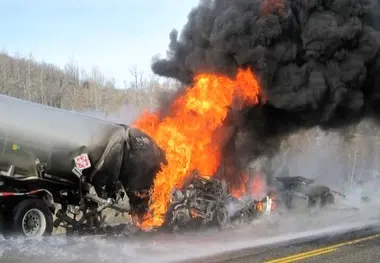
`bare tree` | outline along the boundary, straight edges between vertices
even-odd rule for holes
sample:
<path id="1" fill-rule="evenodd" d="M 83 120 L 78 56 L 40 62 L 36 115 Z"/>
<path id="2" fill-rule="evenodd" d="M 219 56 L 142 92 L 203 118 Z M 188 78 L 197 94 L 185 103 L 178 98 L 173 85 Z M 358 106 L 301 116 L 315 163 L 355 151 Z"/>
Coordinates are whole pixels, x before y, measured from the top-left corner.
<path id="1" fill-rule="evenodd" d="M 107 113 L 117 110 L 125 104 L 131 104 L 140 108 L 153 108 L 158 106 L 160 94 L 165 91 L 175 90 L 177 87 L 171 81 L 163 80 L 152 74 L 146 74 L 136 65 L 130 68 L 129 72 L 133 80 L 129 83 L 125 83 L 125 88 L 121 89 L 117 88 L 114 79 L 107 79 L 96 66 L 89 72 L 82 69 L 72 60 L 67 63 L 62 69 L 54 65 L 43 62 L 36 62 L 31 53 L 27 58 L 10 56 L 5 52 L 0 53 L 0 93 L 56 107 L 77 110 L 92 110 L 101 111 Z"/>
<path id="2" fill-rule="evenodd" d="M 144 73 L 141 69 L 140 71 L 137 65 L 135 65 L 131 67 L 129 71 L 132 78 L 131 88 L 134 90 L 136 107 L 137 106 L 139 106 L 142 104 L 143 96 L 142 96 L 144 92 L 143 90 L 144 88 Z"/>

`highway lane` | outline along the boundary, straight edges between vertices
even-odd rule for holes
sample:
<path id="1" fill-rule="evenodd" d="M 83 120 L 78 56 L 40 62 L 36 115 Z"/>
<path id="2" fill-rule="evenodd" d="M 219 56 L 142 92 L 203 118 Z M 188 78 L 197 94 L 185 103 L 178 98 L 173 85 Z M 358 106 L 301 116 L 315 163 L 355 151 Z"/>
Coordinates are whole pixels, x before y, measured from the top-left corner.
<path id="1" fill-rule="evenodd" d="M 312 260 L 332 255 L 354 246 L 358 243 L 374 242 L 377 236 L 349 243 L 345 243 L 356 239 L 378 234 L 374 228 L 379 226 L 379 216 L 367 215 L 359 211 L 347 212 L 339 211 L 339 213 L 330 214 L 325 212 L 322 217 L 315 214 L 296 214 L 278 221 L 274 218 L 256 221 L 249 225 L 223 231 L 209 230 L 179 235 L 165 234 L 154 234 L 132 238 L 120 237 L 107 237 L 95 236 L 67 238 L 63 236 L 58 236 L 36 240 L 14 239 L 5 240 L 0 238 L 0 262 L 11 263 L 110 263 L 142 263 L 146 262 L 169 263 L 187 262 L 191 263 L 202 262 L 264 262 L 281 258 L 274 262 L 293 262 L 295 258 Z M 353 256 L 360 257 L 356 252 L 352 251 Z M 345 232 L 352 232 L 345 235 L 339 234 Z M 200 260 L 193 259 L 209 256 Z M 361 260 L 358 262 L 371 262 Z M 377 251 L 373 250 L 372 256 Z M 371 230 L 368 226 L 374 226 Z M 362 229 L 368 227 L 367 231 Z"/>
<path id="2" fill-rule="evenodd" d="M 328 246 L 324 246 L 315 249 L 309 250 L 305 252 L 293 254 L 289 256 L 281 257 L 274 259 L 269 259 L 264 262 L 271 263 L 303 262 L 313 262 L 317 263 L 330 262 L 338 263 L 355 262 L 379 262 L 380 254 L 379 246 L 380 244 L 380 234 L 375 234 L 361 238 L 360 238 L 345 242 L 337 243 Z"/>
<path id="3" fill-rule="evenodd" d="M 299 262 L 322 263 L 326 262 L 337 263 L 349 263 L 353 262 L 366 263 L 375 263 L 380 262 L 380 231 L 377 229 L 370 228 L 330 237 L 325 237 L 314 240 L 302 241 L 288 245 L 282 244 L 242 250 L 231 253 L 222 254 L 218 256 L 196 260 L 194 259 L 187 261 L 193 263 L 251 263 L 284 263 Z M 94 262 L 130 262 L 126 257 L 123 261 L 113 259 L 112 257 L 108 260 L 93 259 L 89 260 L 77 259 L 71 259 L 67 256 L 57 261 L 57 258 L 50 255 L 41 254 L 32 256 L 27 253 L 21 253 L 17 254 L 7 255 L 0 256 L 0 262 L 9 263 L 38 263 L 67 262 L 73 263 Z M 152 259 L 148 261 L 146 260 L 132 261 L 135 262 L 156 262 L 156 260 Z M 94 251 L 83 251 L 79 250 L 78 252 L 84 254 L 96 252 Z"/>
<path id="4" fill-rule="evenodd" d="M 321 263 L 328 262 L 335 263 L 364 262 L 375 263 L 380 262 L 380 231 L 377 229 L 370 228 L 362 230 L 330 237 L 326 237 L 315 240 L 298 243 L 294 243 L 290 245 L 281 245 L 266 247 L 247 249 L 208 258 L 199 259 L 197 262 L 219 263 L 254 263 L 258 262 L 271 263 L 283 263 L 300 262 Z"/>

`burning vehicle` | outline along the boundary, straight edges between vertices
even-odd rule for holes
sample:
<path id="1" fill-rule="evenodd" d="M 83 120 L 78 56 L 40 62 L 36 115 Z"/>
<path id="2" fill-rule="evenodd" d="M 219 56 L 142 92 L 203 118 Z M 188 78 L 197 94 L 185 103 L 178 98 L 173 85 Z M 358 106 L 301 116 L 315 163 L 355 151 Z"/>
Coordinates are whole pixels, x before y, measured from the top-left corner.
<path id="1" fill-rule="evenodd" d="M 197 172 L 193 172 L 182 188 L 173 190 L 169 208 L 166 215 L 165 222 L 165 226 L 172 231 L 179 231 L 209 227 L 225 228 L 243 223 L 249 223 L 263 215 L 277 211 L 278 206 L 290 211 L 295 208 L 294 197 L 300 197 L 306 200 L 310 210 L 318 207 L 322 208 L 335 203 L 335 194 L 345 198 L 345 195 L 333 190 L 326 186 L 313 184 L 314 180 L 299 176 L 275 177 L 276 183 L 269 186 L 267 191 L 263 198 L 258 198 L 246 191 L 239 194 L 224 181 L 213 177 L 202 177 Z"/>
<path id="2" fill-rule="evenodd" d="M 169 208 L 166 216 L 165 223 L 167 228 L 174 231 L 178 231 L 204 227 L 212 227 L 225 228 L 234 224 L 245 223 L 249 222 L 258 217 L 264 213 L 272 211 L 274 207 L 273 202 L 275 202 L 274 196 L 267 195 L 261 200 L 257 200 L 248 194 L 239 198 L 234 196 L 231 189 L 225 181 L 211 177 L 203 177 L 194 171 L 182 188 L 173 190 Z"/>
<path id="3" fill-rule="evenodd" d="M 182 188 L 173 190 L 169 208 L 167 212 L 165 222 L 167 227 L 175 231 L 201 225 L 215 225 L 222 227 L 226 225 L 228 221 L 228 213 L 226 205 L 230 197 L 228 193 L 227 185 L 224 181 L 220 181 L 213 178 L 204 178 L 195 173 L 194 172 L 189 181 Z"/>
<path id="4" fill-rule="evenodd" d="M 6 96 L 0 96 L 0 222 L 4 233 L 14 233 L 32 237 L 50 235 L 55 227 L 62 226 L 70 233 L 95 233 L 103 231 L 105 217 L 101 214 L 104 209 L 108 208 L 121 212 L 130 212 L 139 213 L 139 207 L 147 201 L 135 194 L 148 189 L 152 186 L 154 176 L 165 161 L 164 153 L 148 135 L 138 129 L 93 118 L 83 115 Z"/>
<path id="5" fill-rule="evenodd" d="M 152 112 L 145 112 L 133 125 L 152 137 L 160 148 L 164 150 L 167 162 L 158 173 L 154 180 L 147 212 L 136 222 L 141 229 L 150 229 L 160 227 L 165 224 L 169 208 L 172 190 L 176 188 L 186 187 L 186 182 L 192 172 L 196 171 L 202 175 L 215 175 L 221 166 L 226 152 L 226 146 L 234 135 L 236 128 L 233 120 L 230 125 L 227 120 L 230 112 L 240 112 L 249 105 L 256 105 L 260 103 L 260 89 L 258 81 L 249 68 L 240 70 L 234 78 L 218 74 L 201 73 L 194 77 L 194 83 L 190 86 L 180 95 L 174 98 L 164 115 L 162 111 Z M 211 202 L 211 206 L 219 206 L 219 202 Z M 232 178 L 236 172 L 231 172 Z"/>

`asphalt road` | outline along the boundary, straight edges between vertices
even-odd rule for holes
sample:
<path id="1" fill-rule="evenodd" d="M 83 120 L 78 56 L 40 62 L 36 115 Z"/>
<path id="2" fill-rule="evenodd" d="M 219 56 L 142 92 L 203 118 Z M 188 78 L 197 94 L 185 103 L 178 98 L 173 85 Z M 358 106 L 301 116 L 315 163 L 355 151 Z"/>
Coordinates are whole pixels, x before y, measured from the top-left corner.
<path id="1" fill-rule="evenodd" d="M 371 228 L 349 233 L 332 237 L 298 243 L 290 245 L 280 245 L 271 247 L 267 247 L 248 249 L 226 254 L 222 254 L 216 257 L 199 259 L 197 262 L 220 263 L 253 263 L 257 262 L 272 263 L 306 262 L 315 263 L 323 263 L 327 262 L 336 263 L 349 263 L 353 262 L 366 263 L 375 263 L 380 262 L 380 230 Z"/>
<path id="2" fill-rule="evenodd" d="M 143 263 L 147 262 L 164 263 L 184 262 L 195 263 L 210 262 L 214 263 L 241 262 L 267 262 L 271 263 L 284 262 L 380 262 L 380 254 L 378 250 L 380 242 L 379 219 L 380 215 L 368 214 L 368 210 L 327 211 L 321 214 L 296 214 L 285 217 L 281 216 L 281 221 L 274 218 L 264 218 L 246 226 L 223 231 L 198 231 L 191 233 L 179 235 L 165 234 L 156 234 L 131 238 L 119 237 L 100 237 L 95 236 L 66 238 L 65 236 L 55 236 L 39 240 L 12 239 L 8 240 L 0 238 L 0 263 L 110 263 Z M 371 206 L 370 211 L 378 211 Z M 337 234 L 349 232 L 349 234 Z"/>
<path id="3" fill-rule="evenodd" d="M 371 262 L 375 263 L 380 262 L 380 229 L 368 228 L 353 232 L 315 239 L 294 241 L 292 245 L 288 243 L 268 246 L 259 247 L 221 254 L 207 258 L 193 259 L 186 262 L 197 263 L 256 263 L 254 262 L 275 263 L 306 262 L 318 263 L 321 262 L 345 263 L 358 262 L 360 263 Z M 59 261 L 51 255 L 46 255 L 45 252 L 41 254 L 28 255 L 27 250 L 22 253 L 8 254 L 0 255 L 0 262 L 9 263 L 34 263 L 71 262 L 75 263 L 92 262 L 128 262 L 127 258 L 123 261 L 114 260 L 112 257 L 107 261 L 94 259 L 80 260 L 76 260 L 70 259 L 69 254 L 64 255 L 57 255 L 60 259 Z M 75 252 L 85 255 L 97 251 L 84 251 L 81 249 Z M 156 262 L 152 257 L 150 260 L 140 260 L 135 262 Z M 108 250 L 112 256 L 112 250 Z M 111 244 L 112 248 L 115 245 Z"/>

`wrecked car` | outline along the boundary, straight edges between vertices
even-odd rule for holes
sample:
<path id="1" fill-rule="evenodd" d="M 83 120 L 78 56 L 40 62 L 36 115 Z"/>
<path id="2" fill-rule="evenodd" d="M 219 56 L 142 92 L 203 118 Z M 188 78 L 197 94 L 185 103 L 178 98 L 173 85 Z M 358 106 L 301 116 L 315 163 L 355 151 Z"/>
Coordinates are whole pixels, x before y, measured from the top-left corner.
<path id="1" fill-rule="evenodd" d="M 344 197 L 344 195 L 327 187 L 328 186 L 314 184 L 314 180 L 299 176 L 286 176 L 282 177 L 275 177 L 275 186 L 277 198 L 277 203 L 288 209 L 294 209 L 294 203 L 293 201 L 295 197 L 299 197 L 303 199 L 307 200 L 307 204 L 309 208 L 322 207 L 335 203 L 335 196 L 336 194 Z"/>
<path id="2" fill-rule="evenodd" d="M 202 177 L 195 173 L 194 173 L 186 184 L 182 188 L 173 190 L 171 201 L 169 208 L 166 215 L 166 226 L 170 229 L 174 231 L 182 230 L 192 228 L 198 226 L 204 226 L 215 225 L 222 227 L 226 225 L 228 221 L 228 212 L 226 206 L 230 198 L 228 192 L 226 183 L 215 179 Z"/>
<path id="3" fill-rule="evenodd" d="M 240 198 L 233 197 L 226 182 L 212 177 L 203 177 L 194 172 L 188 182 L 182 188 L 173 190 L 171 201 L 169 208 L 166 215 L 166 227 L 173 231 L 179 231 L 208 226 L 215 226 L 219 228 L 224 228 L 237 223 L 246 223 L 256 218 L 262 214 L 272 210 L 272 198 L 268 196 L 261 200 L 256 200 L 247 195 Z"/>

